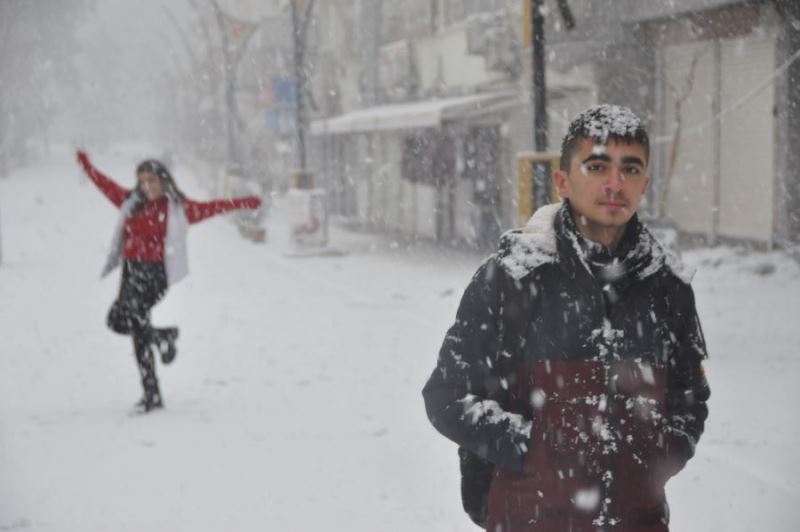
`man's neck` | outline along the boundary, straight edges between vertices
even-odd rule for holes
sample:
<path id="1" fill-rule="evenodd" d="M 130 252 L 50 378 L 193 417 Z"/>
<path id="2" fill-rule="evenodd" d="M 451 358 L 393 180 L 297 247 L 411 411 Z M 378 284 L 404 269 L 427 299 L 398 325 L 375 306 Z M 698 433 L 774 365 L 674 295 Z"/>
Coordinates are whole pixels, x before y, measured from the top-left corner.
<path id="1" fill-rule="evenodd" d="M 616 249 L 624 234 L 627 224 L 618 227 L 604 226 L 599 226 L 589 221 L 581 215 L 577 215 L 571 209 L 573 220 L 577 228 L 584 237 L 589 240 L 607 248 L 612 252 Z"/>

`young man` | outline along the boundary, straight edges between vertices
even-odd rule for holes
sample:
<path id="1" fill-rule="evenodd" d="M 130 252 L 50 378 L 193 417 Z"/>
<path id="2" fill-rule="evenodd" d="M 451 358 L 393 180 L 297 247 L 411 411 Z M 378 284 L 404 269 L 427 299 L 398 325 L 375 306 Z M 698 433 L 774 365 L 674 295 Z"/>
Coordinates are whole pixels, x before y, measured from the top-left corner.
<path id="1" fill-rule="evenodd" d="M 428 417 L 437 429 L 460 446 L 463 504 L 474 521 L 492 532 L 579 531 L 667 531 L 669 515 L 664 492 L 666 481 L 686 465 L 703 430 L 710 392 L 701 365 L 707 354 L 690 284 L 691 274 L 653 238 L 634 213 L 648 185 L 649 139 L 641 120 L 625 107 L 602 105 L 589 108 L 573 121 L 563 142 L 559 171 L 553 176 L 563 203 L 540 208 L 524 228 L 505 233 L 498 251 L 483 263 L 468 286 L 439 353 L 437 365 L 423 391 Z"/>

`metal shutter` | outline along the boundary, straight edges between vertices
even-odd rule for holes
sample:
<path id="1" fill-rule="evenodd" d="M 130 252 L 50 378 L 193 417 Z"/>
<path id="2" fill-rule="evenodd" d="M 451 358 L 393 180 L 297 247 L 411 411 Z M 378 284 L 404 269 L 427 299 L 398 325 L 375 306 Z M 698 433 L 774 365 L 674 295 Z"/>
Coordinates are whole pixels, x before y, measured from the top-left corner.
<path id="1" fill-rule="evenodd" d="M 775 39 L 759 36 L 750 37 L 721 41 L 721 107 L 723 114 L 721 125 L 720 159 L 721 173 L 720 204 L 720 235 L 768 242 L 772 239 L 774 170 L 774 85 L 770 84 L 752 96 L 752 92 L 773 73 L 775 62 Z M 741 106 L 731 108 L 742 102 Z"/>
<path id="2" fill-rule="evenodd" d="M 693 57 L 699 57 L 693 76 L 692 88 L 682 105 L 682 132 L 679 143 L 679 149 L 669 193 L 668 212 L 682 230 L 709 235 L 712 225 L 711 207 L 712 203 L 714 167 L 714 142 L 709 127 L 698 131 L 697 127 L 712 120 L 712 97 L 714 89 L 713 43 L 706 41 L 664 47 L 662 51 L 661 68 L 662 113 L 660 137 L 670 137 L 655 148 L 661 150 L 663 163 L 659 174 L 651 186 L 661 187 L 660 181 L 667 171 L 672 133 L 676 126 L 675 113 L 676 99 L 670 85 L 682 91 L 688 77 Z"/>

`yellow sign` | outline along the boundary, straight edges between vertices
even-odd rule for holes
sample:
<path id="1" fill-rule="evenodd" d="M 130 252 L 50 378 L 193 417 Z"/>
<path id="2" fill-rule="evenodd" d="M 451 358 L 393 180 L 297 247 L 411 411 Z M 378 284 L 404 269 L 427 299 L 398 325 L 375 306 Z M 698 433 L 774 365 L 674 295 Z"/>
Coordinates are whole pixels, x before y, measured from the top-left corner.
<path id="1" fill-rule="evenodd" d="M 550 200 L 553 203 L 560 201 L 555 183 L 555 179 L 552 177 L 559 168 L 560 154 L 553 152 L 546 153 L 528 152 L 517 153 L 518 191 L 518 202 L 517 225 L 521 226 L 526 224 L 538 206 L 534 205 L 534 189 L 533 168 L 535 163 L 540 162 L 547 162 L 550 166 L 551 181 Z"/>
<path id="2" fill-rule="evenodd" d="M 532 27 L 532 0 L 522 0 L 522 47 L 525 49 L 532 47 L 533 34 Z"/>

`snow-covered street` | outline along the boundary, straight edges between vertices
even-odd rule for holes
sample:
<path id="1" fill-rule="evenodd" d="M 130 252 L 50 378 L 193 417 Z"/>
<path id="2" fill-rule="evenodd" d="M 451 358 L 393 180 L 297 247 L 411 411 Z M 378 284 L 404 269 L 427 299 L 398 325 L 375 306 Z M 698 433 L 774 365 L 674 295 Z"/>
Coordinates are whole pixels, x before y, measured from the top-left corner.
<path id="1" fill-rule="evenodd" d="M 98 281 L 117 210 L 81 174 L 71 152 L 64 150 L 0 182 L 0 530 L 95 531 L 409 531 L 477 531 L 461 509 L 456 447 L 435 432 L 426 419 L 420 393 L 467 282 L 482 256 L 420 244 L 409 250 L 385 236 L 354 234 L 332 227 L 332 243 L 350 252 L 340 257 L 292 258 L 279 202 L 269 218 L 269 242 L 258 245 L 240 238 L 233 224 L 219 217 L 190 229 L 190 276 L 172 289 L 154 311 L 154 324 L 180 326 L 179 353 L 173 365 L 158 368 L 167 409 L 143 417 L 129 414 L 141 391 L 129 337 L 116 336 L 105 327 L 105 315 L 118 289 L 119 273 Z M 695 460 L 668 486 L 673 530 L 683 532 L 800 531 L 800 414 L 798 327 L 800 322 L 800 267 L 782 254 L 718 248 L 689 251 L 683 258 L 699 268 L 693 284 L 710 354 L 707 370 L 712 390 L 709 421 Z M 132 186 L 138 152 L 97 153 L 95 164 L 126 186 Z M 204 191 L 180 165 L 175 177 L 189 195 L 204 200 Z"/>

